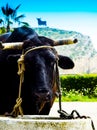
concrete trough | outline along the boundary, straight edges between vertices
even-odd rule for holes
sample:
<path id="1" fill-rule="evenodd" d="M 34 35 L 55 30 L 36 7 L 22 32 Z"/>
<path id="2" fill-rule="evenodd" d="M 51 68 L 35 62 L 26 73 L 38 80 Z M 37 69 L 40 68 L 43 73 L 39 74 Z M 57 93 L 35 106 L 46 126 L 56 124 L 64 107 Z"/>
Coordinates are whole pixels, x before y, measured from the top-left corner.
<path id="1" fill-rule="evenodd" d="M 67 120 L 61 119 L 58 117 L 42 116 L 32 116 L 26 115 L 25 117 L 25 115 L 22 117 L 13 118 L 9 117 L 0 117 L 0 130 L 92 130 L 91 121 L 90 119 L 77 119 Z"/>

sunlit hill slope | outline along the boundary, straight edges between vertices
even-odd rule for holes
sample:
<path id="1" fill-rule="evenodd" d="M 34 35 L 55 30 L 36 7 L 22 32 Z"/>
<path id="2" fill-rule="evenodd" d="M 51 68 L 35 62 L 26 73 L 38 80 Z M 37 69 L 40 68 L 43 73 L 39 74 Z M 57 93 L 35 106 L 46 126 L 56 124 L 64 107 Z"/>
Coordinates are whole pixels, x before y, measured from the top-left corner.
<path id="1" fill-rule="evenodd" d="M 65 69 L 65 71 L 61 70 L 61 73 L 96 73 L 97 71 L 96 65 L 97 57 L 97 52 L 94 48 L 90 37 L 82 34 L 79 32 L 64 30 L 57 29 L 55 28 L 44 27 L 40 28 L 40 27 L 38 28 L 33 28 L 38 34 L 39 35 L 45 36 L 54 40 L 69 38 L 76 38 L 78 39 L 78 43 L 76 44 L 60 46 L 61 47 L 57 47 L 58 52 L 63 55 L 68 56 L 73 59 L 73 60 L 75 64 L 75 65 L 74 69 L 66 71 Z"/>

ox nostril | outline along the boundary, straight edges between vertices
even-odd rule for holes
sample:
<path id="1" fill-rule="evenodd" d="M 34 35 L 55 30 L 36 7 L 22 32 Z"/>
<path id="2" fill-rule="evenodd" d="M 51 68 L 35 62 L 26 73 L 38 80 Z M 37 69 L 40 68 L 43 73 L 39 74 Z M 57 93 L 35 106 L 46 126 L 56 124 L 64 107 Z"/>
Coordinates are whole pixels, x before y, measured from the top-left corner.
<path id="1" fill-rule="evenodd" d="M 46 95 L 46 100 L 50 100 L 50 94 L 49 91 Z"/>
<path id="2" fill-rule="evenodd" d="M 40 89 L 39 88 L 38 93 L 48 93 L 48 90 L 44 89 Z"/>
<path id="3" fill-rule="evenodd" d="M 39 92 L 39 91 L 36 93 L 34 93 L 35 99 L 38 101 L 49 101 L 50 99 L 50 93 L 48 92 L 43 92 L 45 91 Z"/>

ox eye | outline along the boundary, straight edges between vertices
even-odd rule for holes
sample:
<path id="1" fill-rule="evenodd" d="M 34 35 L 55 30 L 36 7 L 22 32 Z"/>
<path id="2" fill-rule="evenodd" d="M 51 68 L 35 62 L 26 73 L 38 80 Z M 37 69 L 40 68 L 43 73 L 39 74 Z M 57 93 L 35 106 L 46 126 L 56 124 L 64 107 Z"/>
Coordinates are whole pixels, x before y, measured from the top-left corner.
<path id="1" fill-rule="evenodd" d="M 50 66 L 54 66 L 54 65 L 56 61 L 56 59 L 55 55 L 51 54 L 45 56 L 46 63 Z"/>
<path id="2" fill-rule="evenodd" d="M 50 59 L 48 64 L 51 66 L 54 66 L 55 62 L 56 62 L 55 59 Z"/>

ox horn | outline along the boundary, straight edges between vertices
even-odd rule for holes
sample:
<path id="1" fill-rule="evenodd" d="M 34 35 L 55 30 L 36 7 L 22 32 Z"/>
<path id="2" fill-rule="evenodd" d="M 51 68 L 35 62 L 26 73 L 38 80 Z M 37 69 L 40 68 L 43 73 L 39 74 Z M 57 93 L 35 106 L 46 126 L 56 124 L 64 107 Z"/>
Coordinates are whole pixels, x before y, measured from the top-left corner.
<path id="1" fill-rule="evenodd" d="M 54 41 L 54 46 L 62 45 L 66 45 L 73 44 L 77 43 L 79 41 L 76 39 L 64 39 L 66 40 L 62 40 Z"/>
<path id="2" fill-rule="evenodd" d="M 14 43 L 2 43 L 0 44 L 0 48 L 4 50 L 5 49 L 22 49 L 23 42 L 14 42 L 16 43 L 12 42 Z"/>

